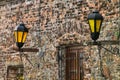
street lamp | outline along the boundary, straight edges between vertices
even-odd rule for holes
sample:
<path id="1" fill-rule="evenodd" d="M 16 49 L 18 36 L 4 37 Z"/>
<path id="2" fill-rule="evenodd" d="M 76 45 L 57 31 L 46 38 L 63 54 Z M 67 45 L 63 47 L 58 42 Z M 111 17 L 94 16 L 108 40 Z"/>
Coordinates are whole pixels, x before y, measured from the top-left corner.
<path id="1" fill-rule="evenodd" d="M 20 24 L 15 28 L 14 33 L 16 44 L 19 49 L 20 51 L 20 49 L 23 45 L 25 41 L 27 36 L 28 30 L 22 22 L 21 24 Z"/>
<path id="2" fill-rule="evenodd" d="M 91 33 L 91 37 L 94 41 L 95 43 L 96 41 L 99 37 L 101 27 L 103 20 L 103 16 L 100 14 L 99 13 L 96 9 L 95 11 L 94 11 L 90 14 L 88 16 L 88 21 Z"/>

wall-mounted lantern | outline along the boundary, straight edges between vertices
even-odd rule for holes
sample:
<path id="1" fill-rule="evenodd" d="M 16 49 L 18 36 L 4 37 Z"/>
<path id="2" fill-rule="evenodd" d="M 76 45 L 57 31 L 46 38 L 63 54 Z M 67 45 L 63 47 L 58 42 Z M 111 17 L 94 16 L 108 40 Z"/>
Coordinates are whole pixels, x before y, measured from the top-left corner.
<path id="1" fill-rule="evenodd" d="M 91 33 L 91 37 L 94 41 L 95 43 L 96 41 L 99 37 L 101 27 L 103 20 L 103 16 L 100 14 L 99 13 L 96 9 L 95 11 L 94 11 L 90 14 L 88 16 L 88 21 Z"/>
<path id="2" fill-rule="evenodd" d="M 22 23 L 20 24 L 15 28 L 14 33 L 16 44 L 19 49 L 19 51 L 22 46 L 23 46 L 27 36 L 28 32 L 28 29 L 24 26 L 26 25 Z"/>

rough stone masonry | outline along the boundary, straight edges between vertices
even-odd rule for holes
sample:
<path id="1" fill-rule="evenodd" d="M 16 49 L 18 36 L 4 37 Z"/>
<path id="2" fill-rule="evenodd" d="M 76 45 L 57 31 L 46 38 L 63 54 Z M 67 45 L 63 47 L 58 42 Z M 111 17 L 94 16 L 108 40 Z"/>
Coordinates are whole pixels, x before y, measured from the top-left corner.
<path id="1" fill-rule="evenodd" d="M 56 45 L 63 44 L 68 44 L 76 42 L 74 39 L 77 39 L 77 42 L 85 42 L 91 40 L 90 36 L 88 23 L 87 20 L 87 15 L 95 9 L 99 10 L 102 15 L 103 15 L 104 19 L 100 36 L 99 40 L 119 40 L 120 35 L 119 31 L 120 29 L 118 25 L 120 25 L 120 12 L 119 8 L 120 8 L 119 0 L 0 0 L 0 80 L 4 80 L 6 79 L 7 71 L 7 66 L 10 65 L 14 65 L 23 64 L 24 66 L 24 75 L 25 80 L 58 80 L 58 63 L 56 59 L 57 52 Z M 15 42 L 13 34 L 13 32 L 14 28 L 21 22 L 25 22 L 24 23 L 29 30 L 29 31 L 26 42 L 24 46 L 24 47 L 35 48 L 39 48 L 39 52 L 37 53 L 27 52 L 23 53 L 28 55 L 26 59 L 23 55 L 22 59 L 22 63 L 17 51 L 12 50 L 12 47 L 15 46 Z M 112 80 L 119 80 L 120 78 L 120 71 L 117 70 L 120 69 L 120 57 L 116 54 L 111 54 L 103 49 L 102 50 L 102 54 L 104 66 L 103 65 L 104 69 L 105 78 L 109 80 L 112 78 Z M 95 47 L 90 46 L 85 48 L 86 54 L 85 54 L 89 59 L 85 62 L 84 63 L 86 69 L 87 67 L 91 70 L 91 74 L 86 72 L 85 77 L 84 75 L 85 80 L 94 80 L 99 79 L 103 80 L 98 74 L 97 72 L 99 67 L 99 61 L 97 56 L 98 56 L 97 52 L 98 52 L 97 48 Z M 104 47 L 106 47 L 110 49 L 114 48 L 118 48 L 118 45 L 108 45 Z M 31 62 L 31 63 L 27 60 L 28 58 Z M 91 49 L 91 52 L 88 51 Z"/>

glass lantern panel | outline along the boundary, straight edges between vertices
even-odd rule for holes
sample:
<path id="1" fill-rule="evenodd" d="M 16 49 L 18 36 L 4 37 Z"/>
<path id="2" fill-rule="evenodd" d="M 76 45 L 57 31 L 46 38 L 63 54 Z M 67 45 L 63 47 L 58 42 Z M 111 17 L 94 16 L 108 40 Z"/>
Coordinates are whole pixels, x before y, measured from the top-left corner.
<path id="1" fill-rule="evenodd" d="M 18 42 L 22 42 L 23 32 L 19 31 L 18 31 L 18 36 L 17 34 L 18 38 Z"/>
<path id="2" fill-rule="evenodd" d="M 27 32 L 24 32 L 23 37 L 22 43 L 24 43 L 26 39 L 27 35 Z"/>
<path id="3" fill-rule="evenodd" d="M 96 32 L 99 32 L 101 24 L 101 20 L 96 20 Z"/>
<path id="4" fill-rule="evenodd" d="M 15 40 L 17 43 L 17 32 L 16 31 L 14 32 Z"/>
<path id="5" fill-rule="evenodd" d="M 89 20 L 89 21 L 91 32 L 92 32 L 96 31 L 94 29 L 94 23 L 95 25 L 94 20 Z"/>

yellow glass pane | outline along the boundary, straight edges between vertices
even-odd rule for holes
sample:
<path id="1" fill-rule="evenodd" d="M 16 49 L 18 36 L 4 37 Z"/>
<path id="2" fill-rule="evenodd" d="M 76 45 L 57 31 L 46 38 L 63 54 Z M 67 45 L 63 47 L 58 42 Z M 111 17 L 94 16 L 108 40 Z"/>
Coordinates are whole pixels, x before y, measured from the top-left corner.
<path id="1" fill-rule="evenodd" d="M 19 31 L 18 34 L 18 42 L 22 42 L 22 38 L 23 32 Z"/>
<path id="2" fill-rule="evenodd" d="M 24 43 L 26 39 L 27 35 L 27 32 L 24 32 L 22 43 Z"/>
<path id="3" fill-rule="evenodd" d="M 17 32 L 16 31 L 14 32 L 15 40 L 17 43 Z"/>
<path id="4" fill-rule="evenodd" d="M 90 27 L 92 32 L 96 31 L 94 29 L 94 20 L 89 20 Z"/>
<path id="5" fill-rule="evenodd" d="M 96 32 L 99 32 L 100 27 L 101 23 L 101 20 L 96 20 Z"/>

